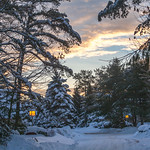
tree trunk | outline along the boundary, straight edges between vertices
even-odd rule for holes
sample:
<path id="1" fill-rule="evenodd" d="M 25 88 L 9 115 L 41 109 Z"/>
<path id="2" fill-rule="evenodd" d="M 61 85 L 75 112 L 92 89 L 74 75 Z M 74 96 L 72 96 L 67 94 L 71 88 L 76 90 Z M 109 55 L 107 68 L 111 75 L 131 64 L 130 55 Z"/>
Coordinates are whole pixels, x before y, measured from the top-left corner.
<path id="1" fill-rule="evenodd" d="M 20 117 L 20 103 L 21 95 L 19 94 L 22 94 L 18 91 L 17 90 L 17 94 L 16 99 L 17 97 L 16 104 L 16 112 L 15 125 L 15 129 L 17 129 L 19 125 Z M 24 51 L 23 47 L 21 47 L 20 56 L 20 58 L 18 62 L 17 71 L 18 72 L 21 77 L 22 75 L 23 64 L 24 58 Z M 18 89 L 21 90 L 22 88 L 22 81 L 18 79 L 17 78 L 17 83 L 16 81 Z"/>
<path id="2" fill-rule="evenodd" d="M 133 123 L 133 127 L 134 125 L 136 128 L 137 123 L 137 120 L 135 112 L 134 113 L 132 119 Z"/>
<path id="3" fill-rule="evenodd" d="M 141 126 L 142 124 L 143 126 L 144 122 L 143 115 L 140 115 Z"/>
<path id="4" fill-rule="evenodd" d="M 8 125 L 10 125 L 11 116 L 12 110 L 13 101 L 14 93 L 13 94 L 10 101 L 10 108 L 8 114 Z"/>

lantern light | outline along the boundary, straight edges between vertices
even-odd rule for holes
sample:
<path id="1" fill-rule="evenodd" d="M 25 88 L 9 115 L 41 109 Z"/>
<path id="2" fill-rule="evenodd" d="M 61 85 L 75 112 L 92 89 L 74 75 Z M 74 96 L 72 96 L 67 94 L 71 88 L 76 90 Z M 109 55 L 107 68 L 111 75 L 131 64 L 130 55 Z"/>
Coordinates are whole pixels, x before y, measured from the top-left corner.
<path id="1" fill-rule="evenodd" d="M 128 119 L 129 117 L 129 115 L 125 115 L 125 118 Z"/>
<path id="2" fill-rule="evenodd" d="M 29 111 L 29 115 L 31 116 L 35 116 L 35 111 Z"/>

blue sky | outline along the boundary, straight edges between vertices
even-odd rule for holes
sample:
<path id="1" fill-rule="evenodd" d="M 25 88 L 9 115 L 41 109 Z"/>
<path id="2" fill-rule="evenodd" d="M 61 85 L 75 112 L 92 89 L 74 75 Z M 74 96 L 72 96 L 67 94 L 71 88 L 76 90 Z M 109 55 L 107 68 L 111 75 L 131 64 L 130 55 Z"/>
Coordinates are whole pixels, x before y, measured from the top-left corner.
<path id="1" fill-rule="evenodd" d="M 60 7 L 60 11 L 66 13 L 74 30 L 76 30 L 80 35 L 82 39 L 82 44 L 79 46 L 74 46 L 70 51 L 72 52 L 65 56 L 65 65 L 66 65 L 72 69 L 75 73 L 80 72 L 81 69 L 88 70 L 88 69 L 93 70 L 100 67 L 104 65 L 107 65 L 106 62 L 100 61 L 100 59 L 107 59 L 105 60 L 111 59 L 115 57 L 119 57 L 125 55 L 135 48 L 134 43 L 128 40 L 133 37 L 133 32 L 135 28 L 138 24 L 139 23 L 137 20 L 136 15 L 133 11 L 127 19 L 123 19 L 113 20 L 105 19 L 101 22 L 97 22 L 97 18 L 99 11 L 103 9 L 107 4 L 107 0 L 73 0 L 70 2 L 63 2 L 61 6 Z M 71 88 L 72 86 L 73 88 L 73 82 L 74 82 L 71 78 L 67 81 Z"/>

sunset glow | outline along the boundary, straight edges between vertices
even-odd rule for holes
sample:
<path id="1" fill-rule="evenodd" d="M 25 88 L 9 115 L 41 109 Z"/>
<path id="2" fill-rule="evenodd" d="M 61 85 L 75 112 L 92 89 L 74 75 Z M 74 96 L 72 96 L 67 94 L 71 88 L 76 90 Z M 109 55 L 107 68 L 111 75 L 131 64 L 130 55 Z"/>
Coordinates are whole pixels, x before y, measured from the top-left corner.
<path id="1" fill-rule="evenodd" d="M 121 19 L 113 20 L 105 19 L 101 22 L 98 22 L 97 17 L 98 12 L 103 9 L 106 5 L 108 3 L 104 0 L 73 0 L 70 2 L 63 2 L 60 8 L 61 12 L 65 12 L 68 16 L 70 23 L 75 31 L 77 31 L 80 35 L 82 40 L 82 44 L 79 46 L 74 46 L 74 47 L 70 49 L 70 53 L 65 55 L 65 61 L 67 66 L 68 66 L 75 71 L 73 72 L 79 72 L 83 66 L 84 64 L 84 69 L 86 70 L 90 69 L 91 70 L 98 68 L 104 65 L 106 65 L 106 63 L 99 61 L 99 59 L 108 60 L 109 60 L 116 57 L 120 57 L 125 55 L 136 49 L 136 46 L 134 41 L 128 39 L 133 39 L 134 35 L 134 30 L 136 26 L 137 26 L 139 22 L 137 18 L 137 16 L 135 12 L 131 13 L 126 19 Z M 69 84 L 72 88 L 73 80 L 69 81 Z M 132 24 L 129 25 L 129 24 L 132 20 Z"/>

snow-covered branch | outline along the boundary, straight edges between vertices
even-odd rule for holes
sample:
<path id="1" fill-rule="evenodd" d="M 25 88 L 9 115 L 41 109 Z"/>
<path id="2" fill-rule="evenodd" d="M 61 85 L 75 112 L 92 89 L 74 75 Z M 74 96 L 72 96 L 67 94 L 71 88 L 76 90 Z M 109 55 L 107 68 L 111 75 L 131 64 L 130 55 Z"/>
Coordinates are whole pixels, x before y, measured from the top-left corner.
<path id="1" fill-rule="evenodd" d="M 118 18 L 122 17 L 120 18 L 126 18 L 129 12 L 128 9 L 130 9 L 130 7 L 127 3 L 126 5 L 127 0 L 115 0 L 115 2 L 109 1 L 105 9 L 99 12 L 98 17 L 98 21 L 101 21 L 104 16 L 104 18 L 108 17 L 112 19 Z"/>

